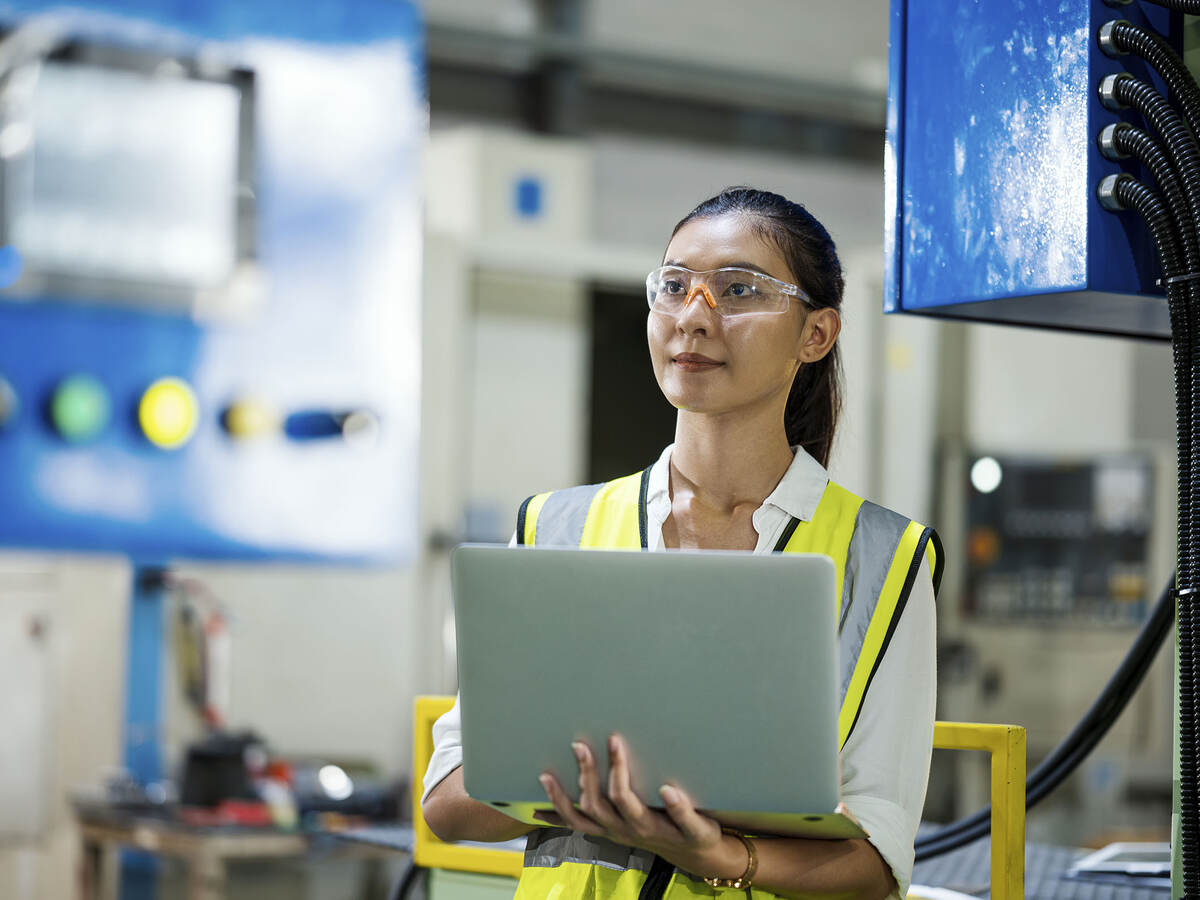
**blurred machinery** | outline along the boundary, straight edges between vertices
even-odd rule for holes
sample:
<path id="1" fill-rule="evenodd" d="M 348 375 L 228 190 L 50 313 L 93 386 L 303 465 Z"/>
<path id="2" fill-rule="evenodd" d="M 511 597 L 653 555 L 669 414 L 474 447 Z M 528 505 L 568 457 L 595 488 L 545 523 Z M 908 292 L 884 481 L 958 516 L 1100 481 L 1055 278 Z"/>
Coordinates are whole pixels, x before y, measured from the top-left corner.
<path id="1" fill-rule="evenodd" d="M 423 121 L 415 11 L 407 4 L 362 2 L 282 29 L 273 4 L 209 4 L 185 14 L 166 3 L 157 15 L 134 14 L 145 4 L 98 3 L 76 14 L 39 15 L 43 3 L 16 4 L 0 54 L 0 110 L 4 300 L 0 301 L 1 503 L 0 544 L 199 558 L 381 558 L 410 553 L 415 536 L 415 457 L 420 346 L 417 292 L 420 262 L 417 165 Z"/>
<path id="2" fill-rule="evenodd" d="M 952 534 L 957 571 L 939 609 L 939 716 L 951 720 L 1012 721 L 1026 726 L 1031 765 L 1049 755 L 1097 694 L 1127 651 L 1147 617 L 1174 556 L 1174 508 L 1171 449 L 1146 447 L 1138 452 L 1067 458 L 957 451 L 945 460 L 939 487 L 942 498 L 938 516 Z M 1048 799 L 1029 823 L 1031 838 L 1086 844 L 1113 835 L 1161 834 L 1166 830 L 1171 788 L 1171 668 L 1169 654 L 1162 652 L 1109 736 L 1081 767 L 1079 776 Z M 954 803 L 941 813 L 962 816 L 988 801 L 983 772 L 972 759 L 955 754 L 934 759 L 955 786 Z"/>
<path id="3" fill-rule="evenodd" d="M 306 8 L 303 15 L 275 0 L 220 0 L 201 4 L 94 0 L 66 7 L 41 0 L 19 0 L 0 9 L 0 510 L 0 547 L 124 554 L 134 563 L 123 759 L 143 784 L 161 777 L 163 600 L 168 565 L 177 560 L 397 562 L 415 553 L 420 374 L 420 158 L 426 123 L 419 12 L 408 0 L 364 0 Z M 36 744 L 45 717 L 29 711 L 21 734 Z M 38 621 L 34 608 L 14 611 L 14 630 Z M 0 778 L 6 799 L 31 793 Z"/>
<path id="4" fill-rule="evenodd" d="M 1135 456 L 1071 463 L 980 455 L 971 462 L 967 491 L 966 582 L 962 600 L 963 613 L 975 620 L 996 622 L 1031 621 L 1039 624 L 1060 623 L 1072 626 L 1137 624 L 1145 617 L 1151 589 L 1149 547 L 1154 502 L 1152 461 Z"/>

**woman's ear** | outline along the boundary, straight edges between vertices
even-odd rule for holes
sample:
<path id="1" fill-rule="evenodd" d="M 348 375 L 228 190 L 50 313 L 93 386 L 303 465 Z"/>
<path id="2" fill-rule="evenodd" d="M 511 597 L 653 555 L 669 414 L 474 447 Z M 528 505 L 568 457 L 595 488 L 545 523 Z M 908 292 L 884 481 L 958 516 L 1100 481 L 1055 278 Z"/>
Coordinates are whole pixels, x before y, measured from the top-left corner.
<path id="1" fill-rule="evenodd" d="M 832 349 L 840 332 L 841 320 L 837 310 L 830 307 L 809 310 L 802 329 L 799 358 L 802 363 L 813 363 L 825 357 Z"/>

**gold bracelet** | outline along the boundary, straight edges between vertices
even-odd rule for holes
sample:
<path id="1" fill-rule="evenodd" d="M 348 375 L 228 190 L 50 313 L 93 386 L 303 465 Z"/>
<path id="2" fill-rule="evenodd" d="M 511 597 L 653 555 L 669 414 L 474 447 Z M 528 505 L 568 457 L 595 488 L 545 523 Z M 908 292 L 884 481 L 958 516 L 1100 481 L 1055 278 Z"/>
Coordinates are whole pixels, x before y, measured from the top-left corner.
<path id="1" fill-rule="evenodd" d="M 704 877 L 705 883 L 712 887 L 721 888 L 731 888 L 742 890 L 749 888 L 752 884 L 752 878 L 756 872 L 758 861 L 756 849 L 751 839 L 736 829 L 722 825 L 721 830 L 723 834 L 731 835 L 739 839 L 746 848 L 748 855 L 747 867 L 741 876 L 736 879 L 724 879 L 717 877 Z"/>

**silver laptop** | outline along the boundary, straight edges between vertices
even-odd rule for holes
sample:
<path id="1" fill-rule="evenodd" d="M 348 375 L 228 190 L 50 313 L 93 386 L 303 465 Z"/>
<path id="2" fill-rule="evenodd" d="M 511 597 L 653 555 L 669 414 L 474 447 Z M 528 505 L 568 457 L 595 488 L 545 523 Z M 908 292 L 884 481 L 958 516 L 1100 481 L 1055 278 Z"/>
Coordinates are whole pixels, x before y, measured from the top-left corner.
<path id="1" fill-rule="evenodd" d="M 545 825 L 533 813 L 552 808 L 537 777 L 551 771 L 569 793 L 577 792 L 577 765 L 569 744 L 580 739 L 591 746 L 607 780 L 606 736 L 617 731 L 630 743 L 632 784 L 643 801 L 657 806 L 659 785 L 675 784 L 719 821 L 753 832 L 829 838 L 864 837 L 854 821 L 834 813 L 839 797 L 835 574 L 832 561 L 824 555 L 726 552 L 636 552 L 463 545 L 452 556 L 464 756 L 463 773 L 467 793 L 523 821 Z"/>

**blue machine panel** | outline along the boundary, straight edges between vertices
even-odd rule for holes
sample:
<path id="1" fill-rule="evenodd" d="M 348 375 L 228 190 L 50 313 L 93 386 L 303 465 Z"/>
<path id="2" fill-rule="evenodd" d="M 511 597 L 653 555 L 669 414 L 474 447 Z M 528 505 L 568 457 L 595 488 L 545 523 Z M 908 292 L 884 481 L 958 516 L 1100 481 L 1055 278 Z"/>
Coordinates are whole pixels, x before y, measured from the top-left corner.
<path id="1" fill-rule="evenodd" d="M 5 168 L 5 214 L 13 217 L 14 197 L 35 198 L 24 229 L 8 222 L 9 253 L 54 260 L 85 273 L 106 267 L 120 278 L 23 279 L 0 298 L 0 545 L 123 552 L 139 559 L 181 558 L 396 560 L 415 548 L 419 409 L 421 249 L 419 158 L 426 122 L 419 14 L 410 0 L 294 3 L 260 0 L 81 2 L 68 7 L 24 0 L 0 4 L 2 40 L 44 41 L 42 60 L 17 54 L 33 84 L 53 85 L 49 52 L 66 44 L 165 62 L 145 84 L 191 71 L 239 71 L 254 85 L 241 114 L 251 142 L 221 151 L 253 166 L 251 183 L 230 184 L 215 209 L 228 201 L 229 226 L 253 258 L 234 260 L 196 229 L 166 236 L 162 227 L 112 219 L 132 192 L 148 199 L 130 213 L 150 206 L 155 190 L 175 190 L 179 179 L 159 186 L 154 166 L 137 167 L 136 154 L 181 136 L 154 132 L 154 123 L 90 111 L 89 128 L 60 142 L 67 153 L 93 153 L 94 160 L 58 160 L 81 186 L 64 202 L 73 179 L 22 183 Z M 165 377 L 180 379 L 195 395 L 196 429 L 180 446 L 168 450 L 150 441 L 141 399 L 148 386 Z M 195 275 L 236 263 L 237 280 L 182 307 L 176 292 L 131 280 L 116 263 Z M 44 147 L 53 128 L 34 115 L 32 131 L 0 126 L 0 155 L 6 159 Z M 194 184 L 192 192 L 159 204 L 163 210 L 215 208 Z M 91 390 L 54 398 L 64 380 L 80 374 Z M 99 193 L 101 216 L 80 215 L 78 199 Z M 58 78 L 60 102 L 81 102 L 70 78 Z M 159 409 L 160 426 L 177 429 L 177 405 Z M 187 167 L 186 157 L 171 149 L 171 164 Z M 96 412 L 96 395 L 106 401 L 108 416 Z M 196 152 L 212 150 L 198 133 Z M 230 141 L 229 128 L 209 140 Z"/>
<path id="2" fill-rule="evenodd" d="M 891 76 L 887 122 L 885 244 L 885 310 L 1110 333 L 1169 338 L 1169 325 L 1152 244 L 1142 224 L 1133 216 L 1104 212 L 1095 199 L 1095 184 L 1121 167 L 1101 156 L 1094 141 L 1098 132 L 1118 117 L 1101 106 L 1095 89 L 1104 75 L 1126 70 L 1163 88 L 1133 56 L 1115 62 L 1100 51 L 1095 36 L 1102 23 L 1119 17 L 1150 26 L 1179 44 L 1180 21 L 1163 9 L 1136 3 L 1115 9 L 1097 0 L 1065 0 L 1056 3 L 966 4 L 949 0 L 892 0 Z M 1147 179 L 1136 164 L 1127 169 Z"/>

